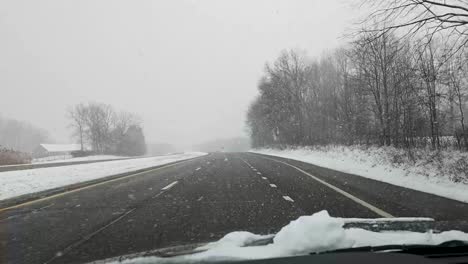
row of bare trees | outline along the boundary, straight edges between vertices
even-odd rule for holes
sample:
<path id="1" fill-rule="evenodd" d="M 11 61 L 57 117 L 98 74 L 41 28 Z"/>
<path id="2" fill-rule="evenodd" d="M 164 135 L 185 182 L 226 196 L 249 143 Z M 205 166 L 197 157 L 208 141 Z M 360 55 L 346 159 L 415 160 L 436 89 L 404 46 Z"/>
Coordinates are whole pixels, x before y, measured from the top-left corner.
<path id="1" fill-rule="evenodd" d="M 465 118 L 468 107 L 468 55 L 465 51 L 466 42 L 459 41 L 466 38 L 462 22 L 443 19 L 444 11 L 437 1 L 402 0 L 398 1 L 384 1 L 378 6 L 382 8 L 372 14 L 372 21 L 381 17 L 395 19 L 398 14 L 416 12 L 414 24 L 406 20 L 399 24 L 381 20 L 377 22 L 388 26 L 365 28 L 345 47 L 316 59 L 309 58 L 303 51 L 285 51 L 271 64 L 267 64 L 264 74 L 258 85 L 260 95 L 252 104 L 248 112 L 247 121 L 254 146 L 333 144 L 375 144 L 409 148 L 430 146 L 435 149 L 450 146 L 468 150 L 468 137 Z M 397 29 L 402 30 L 406 27 L 411 27 L 404 37 Z M 468 15 L 468 10 L 455 7 L 459 12 Z M 443 31 L 450 25 L 458 31 Z M 439 25 L 436 31 L 430 29 L 435 25 Z M 421 23 L 417 16 L 426 18 Z M 459 19 L 466 19 L 461 14 Z"/>
<path id="2" fill-rule="evenodd" d="M 94 153 L 101 154 L 110 154 L 134 156 L 146 154 L 146 145 L 140 118 L 134 114 L 122 111 L 118 112 L 110 105 L 99 103 L 91 103 L 85 104 L 81 103 L 69 108 L 67 115 L 70 121 L 70 126 L 73 130 L 73 134 L 81 145 L 82 151 L 90 148 Z"/>
<path id="3" fill-rule="evenodd" d="M 0 117 L 0 148 L 2 147 L 13 150 L 22 152 L 31 153 L 37 145 L 46 141 L 49 137 L 48 133 L 44 130 L 33 125 L 27 122 L 6 118 Z"/>

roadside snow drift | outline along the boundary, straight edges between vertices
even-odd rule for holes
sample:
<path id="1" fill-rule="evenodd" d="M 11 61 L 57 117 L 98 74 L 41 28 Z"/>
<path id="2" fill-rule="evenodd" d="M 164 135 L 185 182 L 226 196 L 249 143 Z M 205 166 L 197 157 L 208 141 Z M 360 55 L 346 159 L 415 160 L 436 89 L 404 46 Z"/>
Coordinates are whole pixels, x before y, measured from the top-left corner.
<path id="1" fill-rule="evenodd" d="M 468 241 L 468 234 L 458 231 L 449 231 L 436 234 L 431 232 L 421 233 L 406 231 L 396 231 L 374 232 L 356 228 L 343 228 L 345 223 L 351 221 L 366 221 L 370 219 L 356 219 L 336 218 L 329 216 L 328 211 L 322 211 L 309 216 L 302 216 L 282 228 L 273 238 L 273 243 L 262 246 L 244 246 L 256 240 L 272 236 L 258 235 L 243 231 L 233 232 L 228 234 L 216 242 L 210 243 L 200 248 L 207 251 L 196 254 L 165 259 L 156 257 L 144 257 L 114 263 L 172 263 L 183 263 L 216 260 L 239 260 L 273 258 L 307 254 L 314 252 L 320 252 L 346 248 L 369 246 L 375 246 L 400 244 L 409 245 L 413 244 L 436 245 L 452 240 Z"/>
<path id="2" fill-rule="evenodd" d="M 275 156 L 292 159 L 335 170 L 353 174 L 407 188 L 412 189 L 445 197 L 464 202 L 468 202 L 468 180 L 462 174 L 464 170 L 454 169 L 459 160 L 464 160 L 468 163 L 468 155 L 460 152 L 453 152 L 441 153 L 440 158 L 434 158 L 430 157 L 429 153 L 419 153 L 420 158 L 414 163 L 404 159 L 404 150 L 400 150 L 393 148 L 383 148 L 371 147 L 365 148 L 357 146 L 328 146 L 324 147 L 289 149 L 284 150 L 268 149 L 253 150 L 250 152 Z M 398 162 L 394 161 L 398 158 Z"/>
<path id="3" fill-rule="evenodd" d="M 207 153 L 195 152 L 181 154 L 144 158 L 110 161 L 104 162 L 56 167 L 43 168 L 15 171 L 0 172 L 0 200 L 31 193 L 42 191 L 72 184 L 132 171 L 151 167 L 205 155 Z"/>
<path id="4" fill-rule="evenodd" d="M 81 157 L 75 157 L 75 158 L 70 155 L 65 155 L 63 156 L 54 156 L 42 158 L 33 159 L 32 164 L 54 163 L 69 162 L 93 161 L 117 159 L 129 158 L 124 156 L 106 155 L 97 155 Z"/>

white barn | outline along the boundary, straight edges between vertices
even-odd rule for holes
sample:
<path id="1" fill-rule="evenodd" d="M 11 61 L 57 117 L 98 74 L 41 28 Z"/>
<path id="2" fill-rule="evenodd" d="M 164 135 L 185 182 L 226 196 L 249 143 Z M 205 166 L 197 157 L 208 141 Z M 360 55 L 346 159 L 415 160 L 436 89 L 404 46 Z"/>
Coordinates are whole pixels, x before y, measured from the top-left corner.
<path id="1" fill-rule="evenodd" d="M 79 144 L 39 144 L 39 146 L 38 146 L 34 149 L 32 154 L 33 158 L 40 158 L 52 156 L 62 156 L 71 155 L 72 152 L 81 150 L 81 145 Z"/>

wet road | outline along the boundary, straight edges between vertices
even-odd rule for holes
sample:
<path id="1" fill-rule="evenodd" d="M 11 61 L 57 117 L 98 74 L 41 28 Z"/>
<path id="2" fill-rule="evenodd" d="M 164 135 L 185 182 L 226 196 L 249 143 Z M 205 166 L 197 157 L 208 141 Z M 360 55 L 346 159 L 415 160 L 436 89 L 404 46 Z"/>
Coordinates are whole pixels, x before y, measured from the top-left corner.
<path id="1" fill-rule="evenodd" d="M 0 263 L 80 263 L 158 248 L 216 240 L 228 232 L 241 230 L 264 234 L 276 232 L 283 226 L 302 215 L 309 215 L 325 208 L 334 217 L 363 217 L 367 218 L 401 216 L 415 216 L 432 217 L 438 220 L 457 220 L 468 219 L 468 204 L 359 177 L 333 171 L 296 161 L 249 153 L 215 153 L 156 170 L 48 199 L 23 205 L 17 208 L 0 211 Z"/>

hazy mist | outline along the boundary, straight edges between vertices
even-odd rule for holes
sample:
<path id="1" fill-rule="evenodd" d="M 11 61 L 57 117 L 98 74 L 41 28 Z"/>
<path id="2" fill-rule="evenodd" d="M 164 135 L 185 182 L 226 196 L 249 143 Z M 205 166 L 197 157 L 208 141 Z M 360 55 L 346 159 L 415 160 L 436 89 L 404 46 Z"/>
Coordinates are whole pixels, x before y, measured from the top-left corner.
<path id="1" fill-rule="evenodd" d="M 141 115 L 147 142 L 169 143 L 180 146 L 190 146 L 214 139 L 245 136 L 245 111 L 256 94 L 256 87 L 266 62 L 274 58 L 284 49 L 306 49 L 310 55 L 318 55 L 339 45 L 341 36 L 352 18 L 346 1 L 270 1 L 121 1 L 111 0 L 67 1 L 63 0 L 39 1 L 1 0 L 0 8 L 0 116 L 27 121 L 48 131 L 52 139 L 59 142 L 71 141 L 65 113 L 67 106 L 90 101 L 105 103 Z"/>

